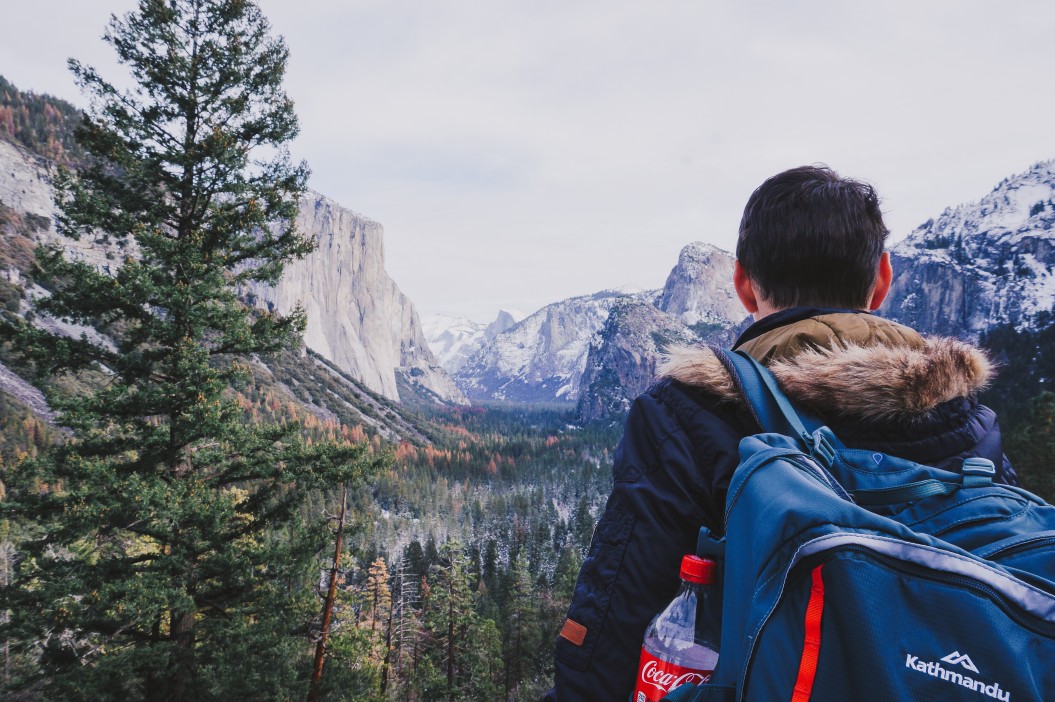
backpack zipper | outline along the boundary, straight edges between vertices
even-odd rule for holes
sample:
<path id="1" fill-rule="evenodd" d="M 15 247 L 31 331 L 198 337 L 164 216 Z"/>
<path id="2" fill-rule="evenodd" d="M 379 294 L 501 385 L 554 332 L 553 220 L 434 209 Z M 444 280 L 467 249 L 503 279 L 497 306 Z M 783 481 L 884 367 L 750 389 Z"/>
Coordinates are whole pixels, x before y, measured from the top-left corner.
<path id="1" fill-rule="evenodd" d="M 1003 558 L 1044 545 L 1055 545 L 1055 535 L 1047 534 L 1049 535 L 1036 536 L 1014 543 L 1006 545 L 995 551 L 984 556 L 988 560 L 994 560 L 999 557 Z"/>

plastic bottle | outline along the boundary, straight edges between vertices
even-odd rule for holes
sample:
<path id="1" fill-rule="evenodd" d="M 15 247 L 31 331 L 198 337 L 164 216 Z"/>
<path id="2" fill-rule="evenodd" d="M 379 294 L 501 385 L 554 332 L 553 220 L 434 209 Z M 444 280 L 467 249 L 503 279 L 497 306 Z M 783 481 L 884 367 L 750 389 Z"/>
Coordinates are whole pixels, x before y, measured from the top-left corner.
<path id="1" fill-rule="evenodd" d="M 683 583 L 673 601 L 653 619 L 646 632 L 641 655 L 636 685 L 631 702 L 657 702 L 670 691 L 685 683 L 703 683 L 709 679 L 717 661 L 721 611 L 717 608 L 719 595 L 715 586 L 717 571 L 715 562 L 687 554 L 682 561 L 680 576 Z"/>

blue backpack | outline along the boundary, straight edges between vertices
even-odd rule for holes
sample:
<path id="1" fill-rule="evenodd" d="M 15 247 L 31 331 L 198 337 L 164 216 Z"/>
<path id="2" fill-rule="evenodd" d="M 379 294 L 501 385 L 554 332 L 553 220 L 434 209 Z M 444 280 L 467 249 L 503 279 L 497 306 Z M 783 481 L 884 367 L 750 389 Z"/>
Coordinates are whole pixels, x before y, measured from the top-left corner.
<path id="1" fill-rule="evenodd" d="M 701 532 L 700 555 L 724 556 L 721 647 L 718 665 L 709 684 L 679 688 L 664 698 L 673 701 L 872 702 L 945 700 L 1039 702 L 1055 700 L 1055 508 L 1023 489 L 991 483 L 996 469 L 988 459 L 967 458 L 960 475 L 876 452 L 844 448 L 830 430 L 795 410 L 767 370 L 745 354 L 727 353 L 724 357 L 765 433 L 747 437 L 740 443 L 740 462 L 729 487 L 725 514 L 726 538 L 718 543 Z"/>

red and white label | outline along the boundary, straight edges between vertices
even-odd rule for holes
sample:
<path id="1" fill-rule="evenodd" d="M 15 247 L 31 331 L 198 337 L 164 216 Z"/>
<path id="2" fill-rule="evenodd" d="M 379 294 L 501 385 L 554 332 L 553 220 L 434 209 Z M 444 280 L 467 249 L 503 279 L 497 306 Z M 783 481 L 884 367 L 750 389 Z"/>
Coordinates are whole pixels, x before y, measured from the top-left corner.
<path id="1" fill-rule="evenodd" d="M 635 691 L 632 697 L 632 702 L 657 702 L 670 691 L 685 683 L 702 684 L 709 680 L 713 670 L 699 670 L 681 667 L 653 656 L 646 650 L 642 649 Z"/>

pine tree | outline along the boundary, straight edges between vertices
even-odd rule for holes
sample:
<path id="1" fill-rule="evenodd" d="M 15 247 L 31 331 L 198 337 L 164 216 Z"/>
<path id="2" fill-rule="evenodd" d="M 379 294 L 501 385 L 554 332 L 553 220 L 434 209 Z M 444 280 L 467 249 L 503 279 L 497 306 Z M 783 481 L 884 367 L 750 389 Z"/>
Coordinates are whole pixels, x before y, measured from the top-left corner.
<path id="1" fill-rule="evenodd" d="M 310 590 L 312 561 L 325 542 L 325 531 L 303 524 L 300 507 L 309 491 L 359 477 L 366 467 L 363 448 L 304 442 L 299 424 L 248 426 L 227 388 L 244 380 L 253 357 L 286 348 L 297 340 L 305 322 L 300 311 L 284 317 L 248 309 L 237 298 L 248 282 L 274 283 L 285 263 L 308 252 L 313 244 L 292 226 L 309 171 L 291 162 L 286 146 L 298 131 L 292 104 L 281 87 L 288 50 L 249 0 L 140 0 L 137 10 L 112 20 L 105 38 L 134 79 L 131 90 L 120 91 L 91 68 L 71 60 L 71 68 L 92 102 L 77 137 L 90 156 L 89 168 L 60 177 L 61 231 L 71 237 L 99 231 L 124 243 L 127 256 L 114 273 L 64 258 L 61 248 L 38 251 L 42 279 L 52 294 L 38 303 L 39 312 L 94 330 L 75 340 L 9 321 L 3 330 L 43 377 L 76 377 L 79 395 L 51 398 L 74 438 L 27 465 L 9 488 L 8 510 L 36 527 L 35 539 L 25 543 L 3 605 L 13 613 L 3 636 L 39 648 L 45 698 L 182 700 L 302 697 L 310 662 L 303 632 L 317 605 Z"/>
<path id="2" fill-rule="evenodd" d="M 538 623 L 536 597 L 528 568 L 526 556 L 522 550 L 510 565 L 509 584 L 504 617 L 505 637 L 505 689 L 507 697 L 516 690 L 532 667 L 535 638 Z"/>
<path id="3" fill-rule="evenodd" d="M 435 570 L 425 615 L 426 627 L 434 643 L 430 651 L 437 674 L 423 691 L 425 699 L 487 699 L 493 696 L 495 689 L 494 682 L 498 675 L 495 663 L 501 656 L 501 646 L 497 628 L 492 620 L 481 620 L 474 609 L 468 569 L 468 560 L 459 542 L 451 540 L 444 543 L 440 553 L 440 561 Z"/>

